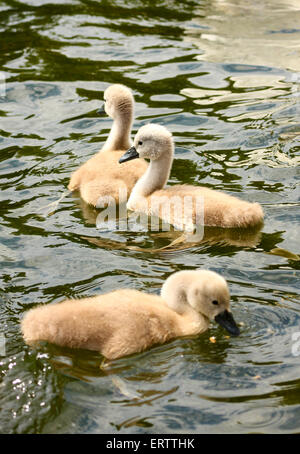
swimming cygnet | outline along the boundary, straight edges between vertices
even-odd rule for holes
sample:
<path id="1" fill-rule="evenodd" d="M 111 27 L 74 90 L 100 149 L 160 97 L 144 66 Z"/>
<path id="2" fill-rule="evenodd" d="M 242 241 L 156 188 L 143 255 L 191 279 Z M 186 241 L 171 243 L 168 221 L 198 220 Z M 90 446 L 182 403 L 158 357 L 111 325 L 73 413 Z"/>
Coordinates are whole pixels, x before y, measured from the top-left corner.
<path id="1" fill-rule="evenodd" d="M 150 215 L 158 216 L 170 224 L 182 226 L 183 230 L 194 228 L 197 223 L 209 226 L 215 226 L 227 228 L 242 227 L 242 228 L 255 226 L 262 223 L 263 213 L 261 206 L 257 203 L 251 203 L 222 192 L 205 187 L 189 185 L 176 185 L 164 187 L 169 177 L 173 159 L 174 149 L 172 134 L 163 126 L 155 124 L 146 124 L 139 129 L 134 139 L 134 144 L 121 158 L 119 162 L 123 163 L 138 158 L 150 158 L 150 164 L 146 172 L 138 181 L 132 191 L 127 204 L 128 209 Z M 182 204 L 182 210 L 170 210 L 168 219 L 165 217 L 167 203 L 178 200 L 191 200 L 191 204 Z M 202 207 L 203 219 L 198 215 L 202 211 L 197 207 Z"/>
<path id="2" fill-rule="evenodd" d="M 112 197 L 117 204 L 127 200 L 126 191 L 129 195 L 136 182 L 143 174 L 147 167 L 146 161 L 142 160 L 138 165 L 129 162 L 124 169 L 118 164 L 119 159 L 132 144 L 130 137 L 131 128 L 133 119 L 134 99 L 130 89 L 123 85 L 119 84 L 115 84 L 108 87 L 104 93 L 104 107 L 105 111 L 114 121 L 108 137 L 102 149 L 74 172 L 69 182 L 68 189 L 72 191 L 79 190 L 83 200 L 89 204 L 101 207 L 105 197 Z M 122 190 L 120 200 L 120 189 Z"/>
<path id="3" fill-rule="evenodd" d="M 230 311 L 230 296 L 226 280 L 216 272 L 205 270 L 195 270 L 193 271 L 180 271 L 173 274 L 166 280 L 162 288 L 160 296 L 145 293 L 129 289 L 121 289 L 103 295 L 75 300 L 67 300 L 58 304 L 42 306 L 32 309 L 26 314 L 22 321 L 21 328 L 25 341 L 30 345 L 34 345 L 40 341 L 46 341 L 61 346 L 99 351 L 108 359 L 114 359 L 142 351 L 156 344 L 162 344 L 176 337 L 194 335 L 201 333 L 208 329 L 210 320 L 214 320 L 222 326 L 232 335 L 239 335 L 239 330 Z"/>

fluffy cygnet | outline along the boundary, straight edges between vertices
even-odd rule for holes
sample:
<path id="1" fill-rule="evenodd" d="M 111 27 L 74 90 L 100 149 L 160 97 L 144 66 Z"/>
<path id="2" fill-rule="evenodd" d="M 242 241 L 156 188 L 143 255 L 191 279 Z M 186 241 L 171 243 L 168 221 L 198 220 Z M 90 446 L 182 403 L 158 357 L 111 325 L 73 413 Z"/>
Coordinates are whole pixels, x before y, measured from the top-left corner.
<path id="1" fill-rule="evenodd" d="M 134 139 L 134 144 L 121 158 L 119 162 L 123 163 L 138 158 L 150 158 L 150 164 L 146 172 L 138 181 L 133 189 L 127 204 L 128 209 L 150 215 L 156 215 L 176 227 L 181 226 L 183 230 L 190 229 L 198 224 L 228 228 L 241 227 L 252 227 L 263 223 L 263 212 L 261 206 L 257 203 L 252 203 L 244 201 L 225 193 L 205 187 L 188 185 L 176 185 L 164 187 L 169 177 L 173 159 L 174 149 L 172 134 L 163 126 L 155 124 L 147 124 L 139 129 Z M 174 209 L 167 212 L 165 208 L 170 201 L 182 200 L 181 209 Z M 202 212 L 199 208 L 203 207 L 203 219 L 198 215 Z M 165 217 L 168 212 L 168 218 Z"/>
<path id="2" fill-rule="evenodd" d="M 147 167 L 147 163 L 143 159 L 138 165 L 129 162 L 124 169 L 118 162 L 120 158 L 131 145 L 130 135 L 133 118 L 134 100 L 132 93 L 126 86 L 119 84 L 115 84 L 108 87 L 104 93 L 104 110 L 114 121 L 108 137 L 102 149 L 72 174 L 68 187 L 70 191 L 79 190 L 82 198 L 85 202 L 94 206 L 102 207 L 104 202 L 111 203 L 107 198 L 112 197 L 117 204 L 126 201 L 132 189 L 137 181 L 143 174 Z"/>
<path id="3" fill-rule="evenodd" d="M 208 329 L 210 320 L 214 320 L 222 326 L 233 335 L 239 335 L 239 330 L 230 311 L 230 296 L 226 280 L 217 273 L 206 270 L 197 270 L 193 271 L 179 271 L 170 276 L 163 285 L 160 296 L 149 294 L 134 290 L 126 289 L 117 290 L 107 294 L 78 300 L 67 300 L 58 304 L 42 306 L 32 309 L 26 314 L 22 321 L 21 328 L 25 340 L 30 346 L 42 341 L 47 341 L 61 346 L 99 351 L 108 359 L 115 359 L 144 350 L 156 344 L 162 344 L 176 337 L 194 335 L 203 332 Z"/>

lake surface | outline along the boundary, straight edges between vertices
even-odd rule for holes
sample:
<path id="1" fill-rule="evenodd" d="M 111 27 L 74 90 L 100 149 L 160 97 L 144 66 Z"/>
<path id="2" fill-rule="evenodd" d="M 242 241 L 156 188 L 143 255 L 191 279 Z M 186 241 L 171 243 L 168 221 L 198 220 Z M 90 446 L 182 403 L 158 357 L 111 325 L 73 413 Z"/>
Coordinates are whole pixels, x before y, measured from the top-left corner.
<path id="1" fill-rule="evenodd" d="M 299 189 L 300 103 L 300 8 L 298 0 L 230 0 L 180 1 L 4 0 L 0 6 L 0 105 L 1 195 L 0 374 L 0 433 L 300 433 L 300 367 L 299 226 L 300 210 Z M 174 135 L 176 150 L 170 183 L 200 184 L 222 190 L 247 200 L 261 203 L 265 212 L 265 222 L 261 231 L 244 234 L 205 229 L 203 241 L 163 249 L 179 236 L 176 232 L 123 231 L 96 227 L 97 211 L 84 205 L 77 196 L 63 198 L 56 210 L 45 214 L 43 208 L 65 193 L 71 172 L 98 151 L 108 135 L 112 121 L 97 115 L 105 88 L 113 83 L 123 83 L 133 90 L 136 103 L 133 133 L 142 125 L 151 121 L 167 126 Z M 64 349 L 47 344 L 35 351 L 25 345 L 20 332 L 20 320 L 27 310 L 38 305 L 58 302 L 66 298 L 90 296 L 125 287 L 158 294 L 165 279 L 176 270 L 207 268 L 221 273 L 228 281 L 232 297 L 232 310 L 242 334 L 234 339 L 214 323 L 204 335 L 181 339 L 114 362 L 105 370 L 100 368 L 103 358 L 98 353 Z"/>

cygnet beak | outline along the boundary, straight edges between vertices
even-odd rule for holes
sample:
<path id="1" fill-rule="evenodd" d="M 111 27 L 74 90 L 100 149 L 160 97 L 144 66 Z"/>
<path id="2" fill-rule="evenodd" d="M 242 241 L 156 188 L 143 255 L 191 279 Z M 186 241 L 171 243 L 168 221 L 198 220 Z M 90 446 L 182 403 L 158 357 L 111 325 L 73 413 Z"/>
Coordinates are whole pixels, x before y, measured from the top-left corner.
<path id="1" fill-rule="evenodd" d="M 135 147 L 133 146 L 119 159 L 119 163 L 121 163 L 138 158 L 139 158 L 139 155 Z"/>
<path id="2" fill-rule="evenodd" d="M 219 314 L 215 317 L 215 321 L 223 327 L 231 334 L 235 336 L 237 336 L 241 333 L 232 315 L 232 313 L 227 310 L 225 310 Z"/>
<path id="3" fill-rule="evenodd" d="M 105 104 L 103 103 L 100 108 L 96 111 L 98 115 L 102 115 L 101 116 L 106 113 L 105 110 Z"/>

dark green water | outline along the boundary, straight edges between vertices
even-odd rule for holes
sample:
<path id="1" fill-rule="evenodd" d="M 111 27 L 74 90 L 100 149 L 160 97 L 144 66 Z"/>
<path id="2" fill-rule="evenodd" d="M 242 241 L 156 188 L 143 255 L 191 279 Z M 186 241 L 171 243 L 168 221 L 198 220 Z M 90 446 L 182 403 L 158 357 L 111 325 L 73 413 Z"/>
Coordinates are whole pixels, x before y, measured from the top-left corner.
<path id="1" fill-rule="evenodd" d="M 0 3 L 0 70 L 6 93 L 0 92 L 1 207 L 0 382 L 0 433 L 213 433 L 226 432 L 293 433 L 300 431 L 300 350 L 293 336 L 300 332 L 299 263 L 299 154 L 300 10 L 298 1 L 282 0 L 252 2 L 234 1 L 122 1 L 67 0 L 63 1 L 7 0 Z M 206 230 L 204 241 L 168 253 L 155 251 L 174 240 L 172 233 L 101 231 L 95 227 L 96 212 L 83 206 L 77 197 L 66 197 L 51 216 L 41 216 L 39 209 L 58 198 L 66 189 L 71 172 L 96 152 L 105 140 L 112 120 L 95 115 L 105 88 L 116 81 L 133 89 L 136 102 L 134 130 L 150 120 L 165 125 L 173 132 L 176 143 L 176 154 L 170 182 L 201 183 L 262 204 L 267 215 L 262 231 L 250 235 L 225 237 L 220 232 Z M 25 346 L 20 331 L 20 321 L 24 312 L 35 305 L 57 302 L 67 297 L 91 296 L 121 287 L 129 287 L 156 294 L 169 274 L 184 268 L 195 269 L 201 266 L 220 272 L 228 280 L 232 296 L 232 310 L 242 332 L 239 338 L 228 338 L 223 330 L 215 325 L 204 335 L 182 339 L 115 362 L 104 373 L 100 368 L 102 357 L 92 352 L 64 350 L 47 344 L 37 352 Z M 217 343 L 209 342 L 214 335 Z"/>

